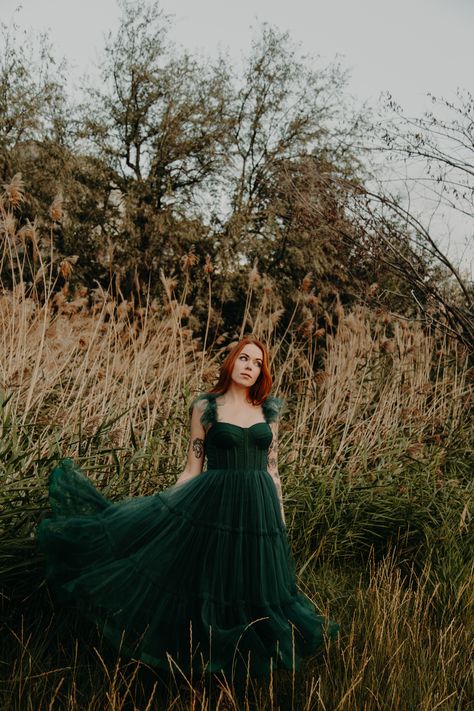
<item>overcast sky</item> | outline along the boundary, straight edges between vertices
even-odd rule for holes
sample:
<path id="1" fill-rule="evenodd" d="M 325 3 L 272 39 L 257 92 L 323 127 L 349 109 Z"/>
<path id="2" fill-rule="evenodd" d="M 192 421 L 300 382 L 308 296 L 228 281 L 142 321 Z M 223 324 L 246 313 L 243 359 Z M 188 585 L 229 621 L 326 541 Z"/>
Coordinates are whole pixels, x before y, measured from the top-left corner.
<path id="1" fill-rule="evenodd" d="M 376 102 L 381 92 L 388 90 L 409 115 L 418 116 L 428 107 L 427 92 L 453 99 L 457 87 L 474 90 L 472 77 L 474 53 L 474 0 L 341 0 L 162 0 L 161 7 L 172 19 L 171 39 L 188 49 L 215 56 L 219 50 L 227 50 L 236 61 L 248 50 L 253 28 L 265 21 L 289 32 L 307 54 L 319 55 L 318 65 L 323 66 L 337 57 L 351 73 L 348 90 L 359 101 Z M 74 80 L 85 71 L 92 73 L 103 43 L 104 34 L 117 27 L 119 11 L 115 0 L 0 0 L 0 19 L 8 24 L 14 17 L 21 27 L 47 30 L 58 55 L 68 58 Z M 466 239 L 468 229 L 457 226 L 457 253 Z M 474 258 L 474 237 L 469 247 L 469 259 Z"/>

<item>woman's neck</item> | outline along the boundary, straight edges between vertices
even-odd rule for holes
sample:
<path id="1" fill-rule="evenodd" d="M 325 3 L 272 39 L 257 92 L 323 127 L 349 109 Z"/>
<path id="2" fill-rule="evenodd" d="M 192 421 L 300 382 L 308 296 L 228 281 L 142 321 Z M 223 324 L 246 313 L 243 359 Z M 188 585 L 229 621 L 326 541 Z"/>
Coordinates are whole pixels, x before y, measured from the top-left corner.
<path id="1" fill-rule="evenodd" d="M 250 388 L 244 387 L 231 383 L 228 388 L 224 394 L 226 401 L 231 404 L 238 405 L 242 404 L 243 405 L 248 404 L 250 400 L 249 396 Z"/>

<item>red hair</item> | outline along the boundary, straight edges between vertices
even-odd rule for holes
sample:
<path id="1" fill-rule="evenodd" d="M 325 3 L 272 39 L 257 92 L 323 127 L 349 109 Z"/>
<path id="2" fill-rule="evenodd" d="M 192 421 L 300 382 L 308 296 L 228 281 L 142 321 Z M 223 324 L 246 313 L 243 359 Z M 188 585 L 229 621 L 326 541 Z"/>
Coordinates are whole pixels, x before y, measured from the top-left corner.
<path id="1" fill-rule="evenodd" d="M 233 368 L 236 360 L 245 346 L 251 344 L 257 346 L 262 352 L 262 364 L 261 371 L 256 381 L 250 388 L 249 396 L 253 405 L 260 405 L 265 401 L 271 390 L 272 384 L 272 378 L 269 366 L 269 357 L 267 347 L 260 341 L 252 337 L 245 337 L 233 347 L 226 357 L 221 366 L 218 382 L 210 391 L 211 393 L 224 394 L 230 386 Z"/>

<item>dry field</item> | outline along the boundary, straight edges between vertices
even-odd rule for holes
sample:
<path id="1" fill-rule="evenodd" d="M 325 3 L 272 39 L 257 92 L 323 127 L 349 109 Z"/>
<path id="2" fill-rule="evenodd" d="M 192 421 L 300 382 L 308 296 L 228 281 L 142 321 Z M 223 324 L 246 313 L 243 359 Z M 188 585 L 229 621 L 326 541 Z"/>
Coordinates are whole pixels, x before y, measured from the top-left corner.
<path id="1" fill-rule="evenodd" d="M 100 288 L 69 295 L 68 282 L 75 260 L 56 260 L 50 236 L 41 236 L 36 226 L 16 226 L 14 190 L 2 209 L 0 272 L 9 276 L 0 288 L 0 608 L 0 707 L 13 710 L 192 709 L 272 709 L 458 711 L 474 708 L 473 642 L 474 638 L 474 546 L 472 529 L 473 449 L 473 379 L 465 350 L 437 331 L 426 333 L 419 324 L 359 307 L 346 314 L 340 305 L 324 329 L 306 323 L 304 334 L 293 319 L 283 335 L 277 327 L 281 314 L 276 296 L 268 291 L 256 300 L 251 274 L 244 325 L 270 344 L 276 392 L 288 402 L 281 429 L 280 466 L 290 536 L 301 588 L 323 613 L 341 623 L 340 638 L 296 673 L 281 673 L 263 683 L 249 679 L 245 688 L 234 688 L 230 679 L 187 679 L 174 666 L 165 680 L 141 664 L 119 658 L 69 610 L 61 609 L 52 599 L 42 577 L 42 563 L 33 545 L 35 525 L 47 509 L 46 488 L 48 472 L 60 456 L 73 456 L 110 498 L 151 493 L 172 483 L 185 462 L 190 401 L 212 382 L 229 338 L 223 336 L 210 345 L 195 338 L 188 324 L 187 286 L 162 277 L 168 301 L 163 305 L 147 300 L 140 304 L 114 299 Z M 304 309 L 307 294 L 302 290 L 300 307 Z"/>

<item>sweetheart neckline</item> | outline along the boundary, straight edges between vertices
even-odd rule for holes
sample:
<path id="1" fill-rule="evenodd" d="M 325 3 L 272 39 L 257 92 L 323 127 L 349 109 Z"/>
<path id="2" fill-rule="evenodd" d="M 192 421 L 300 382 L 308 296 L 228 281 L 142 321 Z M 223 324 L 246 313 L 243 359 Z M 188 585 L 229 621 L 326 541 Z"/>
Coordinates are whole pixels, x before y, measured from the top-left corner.
<path id="1" fill-rule="evenodd" d="M 265 420 L 260 422 L 255 423 L 247 427 L 245 427 L 232 423 L 218 420 L 213 423 L 209 429 L 209 432 L 215 425 L 220 424 L 229 425 L 237 428 L 243 430 L 247 430 L 251 429 L 257 425 L 260 425 L 264 424 L 268 426 L 269 428 L 269 424 Z"/>

